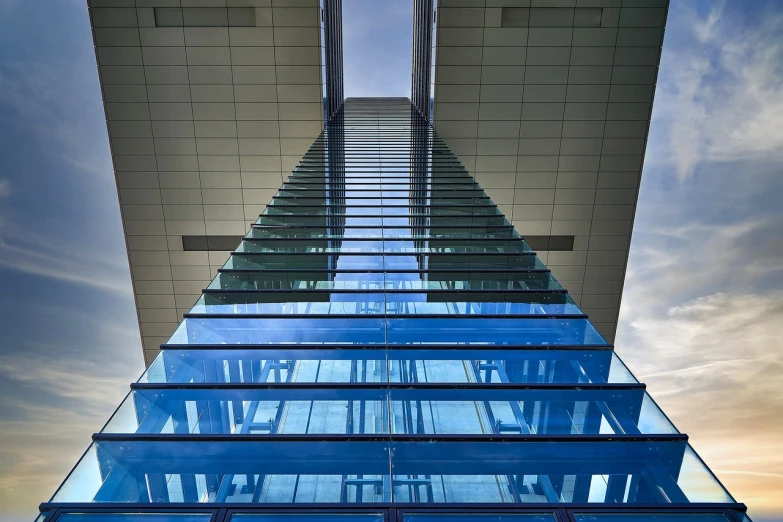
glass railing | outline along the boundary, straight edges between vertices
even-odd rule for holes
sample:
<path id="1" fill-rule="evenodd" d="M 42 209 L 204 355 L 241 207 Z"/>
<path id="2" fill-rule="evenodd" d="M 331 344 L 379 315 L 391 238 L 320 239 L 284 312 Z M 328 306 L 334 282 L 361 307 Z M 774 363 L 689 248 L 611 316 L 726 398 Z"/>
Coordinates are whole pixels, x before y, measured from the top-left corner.
<path id="1" fill-rule="evenodd" d="M 664 435 L 679 433 L 639 385 L 628 387 L 539 388 L 513 389 L 484 387 L 458 388 L 413 388 L 351 387 L 347 382 L 344 387 L 325 387 L 233 388 L 223 386 L 208 388 L 154 388 L 134 389 L 103 429 L 102 433 L 153 434 L 221 434 L 244 435 L 327 434 L 353 435 L 358 434 L 447 435 L 566 436 Z M 290 370 L 291 375 L 308 372 L 300 367 Z"/>
<path id="2" fill-rule="evenodd" d="M 282 346 L 250 349 L 232 346 L 203 348 L 164 348 L 140 379 L 138 383 L 228 383 L 349 383 L 353 382 L 455 384 L 558 384 L 569 385 L 592 384 L 630 384 L 638 382 L 617 356 L 605 347 L 593 349 L 556 349 L 526 350 L 524 346 L 490 348 L 453 346 L 404 348 L 366 347 L 308 347 Z"/>
<path id="3" fill-rule="evenodd" d="M 122 403 L 53 498 L 52 503 L 211 506 L 180 513 L 183 518 L 148 518 L 143 509 L 124 517 L 107 511 L 103 520 L 68 512 L 69 522 L 204 522 L 202 511 L 214 521 L 281 522 L 295 518 L 328 522 L 469 522 L 596 522 L 697 520 L 733 522 L 728 513 L 736 504 L 567 293 L 431 128 L 400 101 L 374 102 L 347 102 L 339 123 L 329 124 Z M 264 513 L 241 513 L 243 505 L 264 507 Z M 645 509 L 671 508 L 653 519 Z"/>
<path id="4" fill-rule="evenodd" d="M 55 494 L 53 502 L 160 502 L 309 504 L 314 503 L 370 504 L 387 502 L 412 503 L 557 504 L 599 502 L 614 504 L 733 503 L 732 497 L 719 484 L 685 441 L 578 441 L 465 441 L 305 440 L 270 440 L 260 445 L 256 440 L 228 439 L 218 442 L 186 438 L 114 440 L 97 436 L 64 485 Z M 138 476 L 145 477 L 143 484 L 127 487 Z M 566 476 L 573 487 L 562 487 Z"/>

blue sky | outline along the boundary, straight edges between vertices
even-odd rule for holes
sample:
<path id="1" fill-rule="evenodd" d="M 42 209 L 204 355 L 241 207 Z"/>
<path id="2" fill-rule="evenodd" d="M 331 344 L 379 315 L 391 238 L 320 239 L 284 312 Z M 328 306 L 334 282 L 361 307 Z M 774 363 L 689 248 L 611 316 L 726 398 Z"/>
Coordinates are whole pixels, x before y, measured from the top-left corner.
<path id="1" fill-rule="evenodd" d="M 736 2 L 672 2 L 617 340 L 619 352 L 730 490 L 750 507 L 755 521 L 783 519 L 783 342 L 783 74 L 783 4 L 773 1 Z M 125 394 L 143 364 L 85 2 L 77 0 L 32 1 L 0 0 L 0 286 L 0 438 L 0 522 L 33 520 L 38 502 L 48 497 Z M 408 2 L 344 1 L 346 95 L 397 96 L 409 94 L 411 10 Z"/>

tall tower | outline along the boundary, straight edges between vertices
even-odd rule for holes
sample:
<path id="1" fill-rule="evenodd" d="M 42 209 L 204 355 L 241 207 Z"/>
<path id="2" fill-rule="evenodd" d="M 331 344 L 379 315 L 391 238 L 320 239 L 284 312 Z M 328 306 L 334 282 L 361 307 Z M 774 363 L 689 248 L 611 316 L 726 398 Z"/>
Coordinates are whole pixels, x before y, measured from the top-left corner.
<path id="1" fill-rule="evenodd" d="M 285 519 L 415 522 L 443 521 L 552 522 L 656 521 L 743 522 L 745 506 L 734 501 L 612 350 L 563 288 L 408 99 L 349 99 L 330 121 L 140 379 L 51 500 L 42 505 L 47 522 L 127 521 L 281 521 Z"/>

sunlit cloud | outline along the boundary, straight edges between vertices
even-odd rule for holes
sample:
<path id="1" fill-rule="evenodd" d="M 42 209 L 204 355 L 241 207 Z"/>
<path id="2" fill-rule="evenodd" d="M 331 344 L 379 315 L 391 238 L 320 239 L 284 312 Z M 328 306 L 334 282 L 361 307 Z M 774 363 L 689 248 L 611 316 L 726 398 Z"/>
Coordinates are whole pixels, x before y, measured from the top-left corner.
<path id="1" fill-rule="evenodd" d="M 661 63 L 662 73 L 657 87 L 655 110 L 656 124 L 668 129 L 668 140 L 648 152 L 648 162 L 671 162 L 680 178 L 692 175 L 696 166 L 703 162 L 721 162 L 741 160 L 776 161 L 783 159 L 783 28 L 783 15 L 773 12 L 767 13 L 759 25 L 748 26 L 738 22 L 736 14 L 728 12 L 722 1 L 713 5 L 707 16 L 698 16 L 693 3 L 672 3 L 667 31 L 676 41 L 666 41 Z"/>
<path id="2" fill-rule="evenodd" d="M 46 319 L 59 318 L 81 330 L 90 331 L 87 337 L 93 340 L 96 346 L 85 346 L 69 340 L 49 344 L 25 341 L 18 351 L 4 355 L 0 361 L 0 379 L 20 392 L 10 395 L 0 395 L 0 418 L 4 443 L 0 449 L 0 464 L 4 471 L 0 479 L 0 505 L 8 506 L 0 520 L 32 520 L 28 508 L 48 499 L 89 444 L 91 434 L 100 429 L 128 392 L 129 375 L 139 374 L 143 366 L 140 355 L 138 330 L 107 318 L 98 318 L 79 310 L 67 309 L 54 305 L 42 305 L 29 311 Z M 24 391 L 35 390 L 35 397 Z"/>
<path id="3" fill-rule="evenodd" d="M 778 390 L 783 368 L 783 238 L 783 211 L 775 194 L 782 188 L 780 161 L 783 155 L 783 16 L 768 12 L 759 23 L 750 24 L 736 13 L 737 4 L 709 3 L 707 12 L 698 14 L 694 3 L 672 3 L 630 256 L 616 341 L 618 353 L 647 385 L 651 394 L 738 501 L 746 503 L 754 520 L 779 520 L 783 509 L 783 455 L 783 400 Z"/>
<path id="4" fill-rule="evenodd" d="M 652 395 L 681 431 L 689 434 L 695 447 L 737 498 L 751 504 L 756 512 L 780 512 L 783 508 L 778 492 L 783 488 L 783 454 L 778 450 L 783 436 L 783 423 L 779 421 L 783 408 L 783 397 L 779 392 L 779 377 L 783 372 L 783 352 L 779 348 L 783 332 L 783 292 L 766 295 L 717 293 L 670 308 L 665 314 L 641 314 L 630 318 L 619 352 L 640 379 L 647 382 Z M 747 476 L 767 478 L 762 482 L 748 482 Z"/>

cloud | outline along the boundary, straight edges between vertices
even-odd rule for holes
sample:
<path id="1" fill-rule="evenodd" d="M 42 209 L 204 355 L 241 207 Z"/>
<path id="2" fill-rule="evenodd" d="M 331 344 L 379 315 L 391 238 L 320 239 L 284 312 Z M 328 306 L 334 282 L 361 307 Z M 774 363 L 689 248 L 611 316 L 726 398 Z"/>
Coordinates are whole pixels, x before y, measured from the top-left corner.
<path id="1" fill-rule="evenodd" d="M 783 368 L 783 353 L 780 349 L 783 332 L 783 212 L 777 202 L 776 170 L 767 170 L 751 160 L 726 164 L 713 160 L 697 165 L 693 175 L 672 184 L 666 182 L 666 169 L 647 168 L 640 198 L 616 341 L 617 351 L 680 430 L 690 435 L 693 446 L 733 495 L 750 506 L 751 515 L 781 515 L 783 507 L 779 492 L 783 487 L 783 478 L 776 476 L 783 467 L 783 400 L 778 390 Z M 671 136 L 654 127 L 650 140 L 668 141 Z M 737 168 L 747 171 L 745 176 L 737 177 Z"/>
<path id="2" fill-rule="evenodd" d="M 73 309 L 65 309 L 56 305 L 43 305 L 30 311 L 56 331 L 52 332 L 57 342 L 45 343 L 25 340 L 19 350 L 4 354 L 0 362 L 0 380 L 12 392 L 0 393 L 0 422 L 3 434 L 3 444 L 0 450 L 0 466 L 4 471 L 0 480 L 0 505 L 6 506 L 0 520 L 32 520 L 31 507 L 48 499 L 89 444 L 91 434 L 100 429 L 128 392 L 128 383 L 142 371 L 138 329 Z M 56 317 L 84 333 L 96 346 L 89 346 L 63 335 L 62 327 L 51 321 Z"/>
<path id="3" fill-rule="evenodd" d="M 5 179 L 0 179 L 0 198 L 8 197 L 11 193 L 11 186 L 9 181 Z"/>
<path id="4" fill-rule="evenodd" d="M 94 102 L 101 99 L 96 65 L 93 57 L 79 56 L 67 61 L 57 60 L 52 55 L 50 60 L 33 61 L 29 60 L 0 62 L 0 106 L 5 107 L 7 112 L 4 124 L 11 128 L 33 132 L 45 146 L 40 147 L 41 154 L 53 154 L 57 160 L 66 162 L 78 171 L 105 178 L 113 172 L 109 154 L 108 141 L 101 104 Z M 85 129 L 94 130 L 91 134 L 85 135 Z"/>
<path id="5" fill-rule="evenodd" d="M 751 153 L 732 161 L 705 152 L 692 166 L 692 170 L 678 179 L 672 172 L 676 165 L 653 160 L 645 166 L 616 340 L 617 352 L 640 379 L 648 384 L 649 392 L 679 429 L 689 435 L 694 448 L 738 500 L 747 504 L 754 521 L 766 515 L 778 521 L 783 510 L 783 479 L 777 475 L 783 467 L 783 405 L 778 388 L 783 369 L 783 256 L 783 211 L 778 196 L 783 188 L 780 165 Z M 650 150 L 671 150 L 673 128 L 656 119 L 651 127 Z M 726 28 L 719 24 L 702 29 L 705 39 L 714 31 L 725 32 Z M 661 67 L 662 80 L 669 83 L 677 72 Z M 674 4 L 669 20 L 677 19 Z M 697 125 L 695 136 L 705 136 Z M 720 83 L 721 72 L 711 83 Z M 659 97 L 655 104 L 668 103 Z"/>
<path id="6" fill-rule="evenodd" d="M 780 217 L 766 215 L 726 224 L 700 221 L 697 216 L 677 215 L 674 219 L 682 219 L 676 224 L 662 223 L 656 228 L 639 225 L 630 255 L 623 301 L 624 312 L 631 317 L 651 312 L 664 313 L 667 307 L 675 307 L 698 297 L 709 295 L 719 290 L 730 292 L 744 292 L 769 288 L 783 288 L 783 241 L 779 238 Z M 699 209 L 692 208 L 695 215 Z"/>
<path id="7" fill-rule="evenodd" d="M 738 13 L 727 11 L 722 2 L 714 5 L 705 17 L 697 14 L 691 4 L 672 4 L 661 66 L 662 74 L 658 85 L 654 115 L 655 124 L 667 126 L 669 139 L 661 148 L 648 155 L 648 161 L 664 161 L 672 163 L 681 179 L 693 174 L 695 167 L 702 162 L 724 162 L 740 160 L 780 161 L 783 157 L 783 18 L 779 12 L 764 13 L 760 24 L 747 25 L 740 23 Z"/>
<path id="8" fill-rule="evenodd" d="M 716 293 L 673 306 L 661 314 L 641 314 L 630 318 L 619 353 L 641 380 L 648 383 L 650 393 L 681 431 L 689 434 L 696 449 L 733 494 L 759 512 L 780 512 L 783 508 L 779 493 L 783 485 L 783 455 L 780 450 L 783 433 L 783 397 L 779 392 L 779 381 L 783 371 L 783 352 L 778 349 L 783 333 L 783 292 L 764 294 Z"/>
<path id="9" fill-rule="evenodd" d="M 74 243 L 58 240 L 56 236 L 39 234 L 8 223 L 0 223 L 2 242 L 0 250 L 0 268 L 25 274 L 45 277 L 101 290 L 125 297 L 130 297 L 131 290 L 127 258 L 122 251 L 111 253 L 98 249 L 91 248 L 84 242 Z"/>

